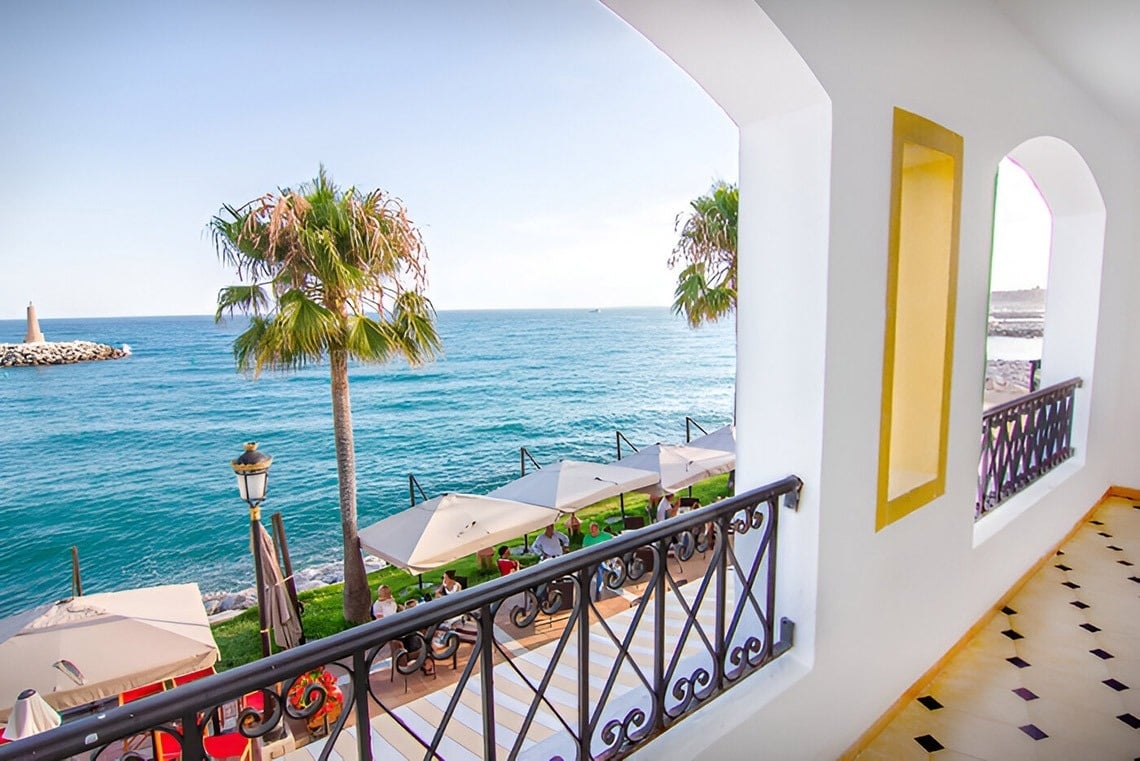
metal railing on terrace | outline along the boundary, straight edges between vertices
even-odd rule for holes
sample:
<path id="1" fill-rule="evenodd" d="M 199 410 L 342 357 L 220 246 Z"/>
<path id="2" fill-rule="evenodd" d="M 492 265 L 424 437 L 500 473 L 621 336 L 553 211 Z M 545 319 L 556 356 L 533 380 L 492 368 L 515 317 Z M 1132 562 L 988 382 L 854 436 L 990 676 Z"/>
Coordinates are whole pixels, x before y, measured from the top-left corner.
<path id="1" fill-rule="evenodd" d="M 982 420 L 978 491 L 976 502 L 976 518 L 980 518 L 1005 500 L 1024 489 L 1052 469 L 1072 456 L 1074 450 L 1071 442 L 1075 392 L 1083 383 L 1080 378 L 1073 378 L 986 410 Z"/>
<path id="2" fill-rule="evenodd" d="M 0 747 L 0 759 L 206 758 L 212 743 L 230 737 L 229 749 L 279 733 L 283 725 L 304 726 L 324 714 L 324 738 L 289 753 L 286 758 L 322 759 L 349 753 L 359 758 L 608 759 L 624 757 L 791 648 L 794 623 L 777 617 L 775 593 L 779 512 L 798 505 L 801 481 L 793 475 L 765 487 L 691 511 L 472 588 L 143 700 L 71 722 L 56 729 Z M 437 670 L 454 666 L 457 681 L 403 705 L 382 689 L 420 671 L 429 658 Z M 523 648 L 503 630 L 507 619 L 517 632 L 549 625 L 547 641 L 536 649 Z M 603 616 L 595 595 L 615 603 L 619 594 L 630 601 L 629 609 Z M 219 726 L 218 716 L 229 716 L 234 727 Z M 324 671 L 333 678 L 313 679 Z"/>

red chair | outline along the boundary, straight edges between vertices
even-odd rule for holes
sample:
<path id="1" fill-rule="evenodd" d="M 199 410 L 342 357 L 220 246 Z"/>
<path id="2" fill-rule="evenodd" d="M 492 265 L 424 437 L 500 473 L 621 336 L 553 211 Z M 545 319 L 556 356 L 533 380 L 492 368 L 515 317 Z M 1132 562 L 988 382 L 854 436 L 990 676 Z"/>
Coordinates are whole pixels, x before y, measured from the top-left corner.
<path id="1" fill-rule="evenodd" d="M 172 681 L 174 687 L 189 683 L 212 675 L 216 673 L 215 668 L 211 666 L 206 668 L 186 674 L 174 677 Z"/>
<path id="2" fill-rule="evenodd" d="M 165 685 L 161 682 L 158 682 L 127 690 L 119 694 L 119 706 L 165 691 Z"/>
<path id="3" fill-rule="evenodd" d="M 221 734 L 207 736 L 203 740 L 203 746 L 207 755 L 216 760 L 229 759 L 237 759 L 241 761 L 249 761 L 252 754 L 252 744 L 250 738 L 245 737 L 237 732 L 230 732 Z"/>

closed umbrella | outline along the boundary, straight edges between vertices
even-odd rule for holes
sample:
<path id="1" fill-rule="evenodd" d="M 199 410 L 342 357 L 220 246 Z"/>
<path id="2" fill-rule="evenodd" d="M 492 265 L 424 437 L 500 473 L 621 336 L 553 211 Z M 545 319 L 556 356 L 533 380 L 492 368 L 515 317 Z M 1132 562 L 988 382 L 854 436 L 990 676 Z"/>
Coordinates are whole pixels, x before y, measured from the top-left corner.
<path id="1" fill-rule="evenodd" d="M 300 617 L 294 606 L 279 566 L 273 541 L 264 527 L 258 522 L 258 533 L 259 539 L 256 551 L 260 553 L 264 587 L 261 599 L 267 610 L 267 621 L 274 634 L 274 640 L 279 647 L 285 649 L 293 647 L 303 642 L 303 633 Z"/>
<path id="2" fill-rule="evenodd" d="M 524 534 L 554 522 L 558 515 L 556 510 L 529 504 L 479 495 L 448 493 L 413 506 L 360 530 L 359 535 L 362 548 L 374 555 L 413 573 L 423 573 L 481 549 Z"/>
<path id="3" fill-rule="evenodd" d="M 674 492 L 710 477 L 734 470 L 736 457 L 734 453 L 685 445 L 654 444 L 619 460 L 622 465 L 655 471 L 660 477 L 660 484 L 641 490 L 653 493 Z"/>
<path id="4" fill-rule="evenodd" d="M 13 741 L 21 739 L 58 727 L 61 723 L 61 716 L 33 689 L 26 689 L 19 694 L 13 706 L 3 735 L 6 740 Z"/>
<path id="5" fill-rule="evenodd" d="M 571 460 L 564 460 L 552 465 L 545 466 L 488 493 L 489 497 L 514 500 L 570 512 L 625 492 L 652 486 L 661 478 L 657 472 L 620 465 L 605 464 Z"/>

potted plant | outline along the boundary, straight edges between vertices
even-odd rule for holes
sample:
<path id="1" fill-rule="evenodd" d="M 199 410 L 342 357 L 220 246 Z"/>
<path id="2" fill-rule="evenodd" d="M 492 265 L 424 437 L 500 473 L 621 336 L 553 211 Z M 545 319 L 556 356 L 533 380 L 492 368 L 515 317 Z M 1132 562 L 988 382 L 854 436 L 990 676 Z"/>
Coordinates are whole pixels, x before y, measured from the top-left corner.
<path id="1" fill-rule="evenodd" d="M 306 709 L 310 704 L 309 692 L 311 687 L 318 686 L 325 692 L 325 698 L 319 709 L 306 719 L 308 727 L 312 732 L 327 731 L 329 725 L 338 719 L 343 709 L 344 698 L 335 678 L 326 668 L 322 666 L 307 672 L 297 679 L 288 692 L 288 700 L 291 707 L 299 711 Z"/>

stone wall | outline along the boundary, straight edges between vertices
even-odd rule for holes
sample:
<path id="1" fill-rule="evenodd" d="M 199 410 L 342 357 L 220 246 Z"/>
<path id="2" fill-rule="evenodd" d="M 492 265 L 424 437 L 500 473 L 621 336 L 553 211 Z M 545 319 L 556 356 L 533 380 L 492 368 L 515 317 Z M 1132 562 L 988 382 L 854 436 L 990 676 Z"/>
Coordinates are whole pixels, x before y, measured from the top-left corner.
<path id="1" fill-rule="evenodd" d="M 129 352 L 108 345 L 85 341 L 24 343 L 18 344 L 0 344 L 0 367 L 13 367 L 66 364 L 96 360 L 116 359 L 128 356 Z"/>

